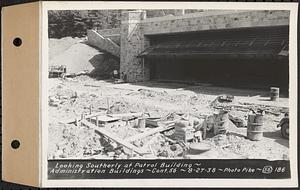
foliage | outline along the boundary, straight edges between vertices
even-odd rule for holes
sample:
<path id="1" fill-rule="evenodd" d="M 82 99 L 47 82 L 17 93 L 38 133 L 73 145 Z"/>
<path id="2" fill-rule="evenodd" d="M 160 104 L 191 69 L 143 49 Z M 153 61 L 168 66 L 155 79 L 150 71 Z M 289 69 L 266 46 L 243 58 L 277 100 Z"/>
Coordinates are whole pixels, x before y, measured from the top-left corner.
<path id="1" fill-rule="evenodd" d="M 120 26 L 121 10 L 63 10 L 52 10 L 48 12 L 48 30 L 49 38 L 60 38 L 68 36 L 73 37 L 82 37 L 86 35 L 87 29 L 102 29 L 115 28 Z"/>

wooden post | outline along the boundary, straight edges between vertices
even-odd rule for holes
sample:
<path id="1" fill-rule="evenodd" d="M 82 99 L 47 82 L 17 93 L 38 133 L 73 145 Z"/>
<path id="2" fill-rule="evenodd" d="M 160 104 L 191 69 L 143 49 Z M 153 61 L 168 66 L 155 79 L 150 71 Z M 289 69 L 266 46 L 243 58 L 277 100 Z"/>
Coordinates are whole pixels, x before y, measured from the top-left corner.
<path id="1" fill-rule="evenodd" d="M 81 120 L 82 122 L 84 118 L 84 114 L 81 114 Z M 80 123 L 81 125 L 82 127 L 82 123 Z"/>
<path id="2" fill-rule="evenodd" d="M 89 113 L 91 116 L 92 112 L 92 105 L 90 105 L 89 108 Z"/>
<path id="3" fill-rule="evenodd" d="M 98 116 L 96 116 L 96 125 L 98 128 L 99 125 Z"/>
<path id="4" fill-rule="evenodd" d="M 144 63 L 144 56 L 142 59 L 142 77 L 143 77 L 142 81 L 144 82 L 145 80 L 145 76 L 144 75 L 145 71 L 143 70 L 145 70 Z"/>
<path id="5" fill-rule="evenodd" d="M 110 107 L 109 102 L 109 98 L 107 96 L 107 106 L 108 106 L 107 110 L 109 113 Z"/>
<path id="6" fill-rule="evenodd" d="M 202 136 L 203 140 L 205 140 L 207 135 L 207 117 L 206 117 L 203 123 L 203 135 Z"/>

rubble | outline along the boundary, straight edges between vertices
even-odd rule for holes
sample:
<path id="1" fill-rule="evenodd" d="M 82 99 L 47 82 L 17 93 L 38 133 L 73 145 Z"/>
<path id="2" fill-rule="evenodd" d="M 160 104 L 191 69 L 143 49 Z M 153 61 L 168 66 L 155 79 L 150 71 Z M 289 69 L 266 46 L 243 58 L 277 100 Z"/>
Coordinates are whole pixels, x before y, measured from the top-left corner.
<path id="1" fill-rule="evenodd" d="M 279 158 L 288 157 L 288 151 L 284 145 L 280 145 L 278 150 L 269 150 L 276 142 L 271 139 L 265 138 L 258 142 L 253 142 L 246 138 L 247 131 L 245 122 L 249 113 L 265 111 L 264 131 L 268 132 L 278 130 L 271 128 L 287 110 L 286 108 L 255 104 L 245 102 L 241 103 L 234 97 L 228 96 L 207 96 L 186 91 L 153 89 L 131 86 L 127 89 L 128 84 L 109 84 L 104 81 L 97 81 L 87 76 L 82 75 L 74 77 L 71 81 L 63 79 L 52 79 L 57 82 L 49 89 L 49 112 L 51 112 L 49 131 L 50 141 L 48 158 L 70 158 L 121 159 L 131 159 L 143 158 L 147 159 L 168 158 L 217 158 L 221 156 L 231 158 Z M 281 113 L 278 116 L 272 113 Z M 252 151 L 258 151 L 258 154 Z M 279 133 L 278 138 L 281 138 Z"/>
<path id="2" fill-rule="evenodd" d="M 247 126 L 246 119 L 245 117 L 245 119 L 237 116 L 233 116 L 232 114 L 229 114 L 229 118 L 237 127 L 242 128 L 246 127 Z"/>

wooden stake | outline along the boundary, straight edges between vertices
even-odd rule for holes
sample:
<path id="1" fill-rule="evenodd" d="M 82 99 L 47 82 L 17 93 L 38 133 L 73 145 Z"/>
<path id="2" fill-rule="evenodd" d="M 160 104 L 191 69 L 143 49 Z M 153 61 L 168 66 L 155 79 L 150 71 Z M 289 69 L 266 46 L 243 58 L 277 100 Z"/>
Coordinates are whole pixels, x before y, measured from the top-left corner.
<path id="1" fill-rule="evenodd" d="M 109 99 L 108 97 L 107 99 L 107 107 L 108 105 L 107 111 L 109 111 L 110 110 Z"/>
<path id="2" fill-rule="evenodd" d="M 84 114 L 81 114 L 81 120 L 82 122 L 84 118 Z M 80 121 L 80 123 L 82 127 L 82 123 Z"/>
<path id="3" fill-rule="evenodd" d="M 91 116 L 92 112 L 92 105 L 90 105 L 89 108 L 89 113 Z"/>
<path id="4" fill-rule="evenodd" d="M 97 117 L 96 115 L 96 126 L 99 127 L 98 115 Z"/>

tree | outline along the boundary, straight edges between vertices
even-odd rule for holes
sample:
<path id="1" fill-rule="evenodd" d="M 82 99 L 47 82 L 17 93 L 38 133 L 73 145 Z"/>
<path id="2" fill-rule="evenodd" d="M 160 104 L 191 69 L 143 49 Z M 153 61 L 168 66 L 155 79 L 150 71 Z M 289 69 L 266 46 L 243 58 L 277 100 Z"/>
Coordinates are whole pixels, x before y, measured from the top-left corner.
<path id="1" fill-rule="evenodd" d="M 116 28 L 120 27 L 121 21 L 121 12 L 124 10 L 52 10 L 48 12 L 48 30 L 49 38 L 60 38 L 69 36 L 74 37 L 81 37 L 85 36 L 88 29 L 105 29 Z"/>

